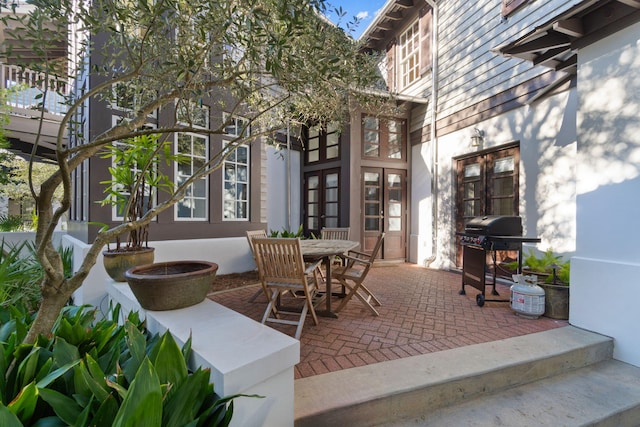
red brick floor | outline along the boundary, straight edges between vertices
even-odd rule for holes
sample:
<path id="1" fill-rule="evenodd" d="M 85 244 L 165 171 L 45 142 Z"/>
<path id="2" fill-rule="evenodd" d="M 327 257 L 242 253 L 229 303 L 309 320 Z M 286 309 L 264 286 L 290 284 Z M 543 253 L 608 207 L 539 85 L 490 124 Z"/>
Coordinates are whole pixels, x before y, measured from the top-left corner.
<path id="1" fill-rule="evenodd" d="M 355 298 L 349 302 L 336 319 L 320 317 L 318 326 L 314 325 L 308 315 L 301 337 L 300 361 L 295 368 L 295 379 L 369 364 L 538 332 L 567 325 L 567 321 L 555 320 L 543 317 L 534 320 L 521 317 L 513 312 L 508 302 L 495 302 L 487 301 L 483 307 L 476 306 L 477 289 L 467 286 L 467 295 L 458 295 L 461 288 L 461 277 L 459 273 L 427 269 L 409 263 L 372 268 L 365 283 L 383 304 L 378 309 L 380 316 L 376 317 Z M 258 288 L 252 286 L 210 295 L 211 299 L 257 321 L 261 320 L 266 304 L 263 296 L 252 303 L 248 301 Z M 501 297 L 490 296 L 490 288 L 486 289 L 486 299 L 509 299 L 509 287 L 498 284 L 497 289 Z M 278 330 L 293 336 L 294 327 L 273 325 Z M 333 298 L 332 302 L 334 309 L 340 300 Z"/>

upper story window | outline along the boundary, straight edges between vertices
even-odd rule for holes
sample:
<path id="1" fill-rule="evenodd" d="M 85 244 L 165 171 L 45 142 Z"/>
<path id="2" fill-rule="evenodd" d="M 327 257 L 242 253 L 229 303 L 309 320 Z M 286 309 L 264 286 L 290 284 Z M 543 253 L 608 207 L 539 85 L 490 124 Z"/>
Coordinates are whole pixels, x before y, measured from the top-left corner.
<path id="1" fill-rule="evenodd" d="M 420 68 L 420 41 L 419 22 L 416 20 L 399 38 L 399 76 L 400 88 L 405 88 L 418 79 Z"/>
<path id="2" fill-rule="evenodd" d="M 419 10 L 419 17 L 396 39 L 387 45 L 386 54 L 379 66 L 386 70 L 386 80 L 389 91 L 399 91 L 405 89 L 431 70 L 432 60 L 431 40 L 432 36 L 432 21 L 433 11 L 428 5 Z"/>
<path id="3" fill-rule="evenodd" d="M 112 86 L 113 92 L 111 106 L 112 109 L 128 112 L 132 111 L 134 112 L 143 107 L 147 103 L 151 102 L 156 97 L 156 93 L 151 93 L 149 90 L 145 91 L 135 86 L 134 82 L 118 82 Z M 148 116 L 157 117 L 157 110 L 155 110 Z"/>
<path id="4" fill-rule="evenodd" d="M 181 185 L 199 171 L 206 163 L 208 158 L 209 142 L 208 135 L 194 131 L 176 132 L 176 152 L 182 156 L 183 160 L 175 165 L 176 184 Z M 208 177 L 203 177 L 188 185 L 184 198 L 177 203 L 175 209 L 175 220 L 206 220 L 208 216 Z M 209 108 L 192 102 L 179 102 L 177 106 L 177 117 L 179 124 L 190 127 L 207 129 L 209 124 Z"/>
<path id="5" fill-rule="evenodd" d="M 363 158 L 372 158 L 402 160 L 406 157 L 406 150 L 405 121 L 400 119 L 390 118 L 378 118 L 366 115 L 363 119 Z"/>
<path id="6" fill-rule="evenodd" d="M 227 156 L 224 162 L 223 173 L 223 220 L 248 220 L 249 218 L 250 153 L 249 146 L 244 144 L 238 145 L 233 144 L 234 139 L 241 138 L 250 135 L 249 120 L 238 117 L 229 117 L 225 115 L 224 120 L 230 122 L 225 128 L 225 137 L 223 141 L 225 149 L 235 147 L 231 153 Z"/>
<path id="7" fill-rule="evenodd" d="M 339 143 L 340 137 L 337 126 L 334 124 L 330 124 L 325 128 L 314 126 L 308 128 L 308 136 L 305 159 L 307 164 L 332 160 L 340 158 L 340 145 Z"/>
<path id="8" fill-rule="evenodd" d="M 507 16 L 513 12 L 518 8 L 528 2 L 530 0 L 502 0 L 502 7 L 501 12 L 502 16 Z"/>

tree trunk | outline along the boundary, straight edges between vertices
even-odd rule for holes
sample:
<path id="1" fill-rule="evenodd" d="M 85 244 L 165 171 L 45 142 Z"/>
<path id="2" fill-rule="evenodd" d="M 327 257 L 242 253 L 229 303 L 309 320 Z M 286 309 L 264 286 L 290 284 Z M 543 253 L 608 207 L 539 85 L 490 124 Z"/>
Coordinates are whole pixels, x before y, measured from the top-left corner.
<path id="1" fill-rule="evenodd" d="M 70 295 L 64 295 L 63 292 L 54 290 L 52 284 L 45 282 L 46 291 L 43 291 L 43 297 L 41 301 L 40 306 L 35 319 L 24 340 L 24 343 L 33 344 L 39 335 L 47 336 L 51 335 L 52 329 L 59 315 L 70 297 Z"/>

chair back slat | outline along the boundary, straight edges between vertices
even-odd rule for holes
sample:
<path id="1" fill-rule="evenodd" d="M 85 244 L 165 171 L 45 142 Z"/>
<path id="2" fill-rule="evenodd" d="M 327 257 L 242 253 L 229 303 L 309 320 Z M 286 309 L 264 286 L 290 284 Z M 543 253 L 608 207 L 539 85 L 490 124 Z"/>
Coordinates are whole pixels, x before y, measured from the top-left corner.
<path id="1" fill-rule="evenodd" d="M 264 238 L 268 237 L 265 230 L 249 230 L 251 231 L 246 231 L 246 235 L 252 254 L 253 255 L 255 260 L 255 252 L 253 243 L 253 239 L 256 238 Z"/>
<path id="2" fill-rule="evenodd" d="M 304 283 L 305 279 L 305 268 L 299 239 L 281 238 L 257 238 L 253 240 L 259 273 L 263 276 L 263 280 L 267 282 L 294 283 Z"/>
<path id="3" fill-rule="evenodd" d="M 343 228 L 321 228 L 321 239 L 345 240 L 349 240 L 350 234 L 350 227 L 345 227 Z"/>

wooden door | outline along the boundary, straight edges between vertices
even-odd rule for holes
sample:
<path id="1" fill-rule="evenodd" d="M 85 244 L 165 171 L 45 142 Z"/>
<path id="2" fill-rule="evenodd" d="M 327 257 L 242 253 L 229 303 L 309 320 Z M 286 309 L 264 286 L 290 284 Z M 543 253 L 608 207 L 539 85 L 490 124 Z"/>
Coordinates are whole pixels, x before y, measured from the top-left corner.
<path id="1" fill-rule="evenodd" d="M 379 257 L 389 260 L 394 259 L 406 259 L 406 225 L 407 219 L 406 171 L 395 169 L 371 168 L 363 168 L 362 181 L 363 194 L 362 209 L 363 238 L 362 245 L 363 251 L 368 252 L 372 250 L 380 232 L 385 232 L 386 234 Z"/>
<path id="2" fill-rule="evenodd" d="M 320 236 L 320 232 L 323 227 L 328 227 L 333 228 L 341 226 L 339 215 L 341 200 L 339 188 L 340 182 L 339 169 L 330 169 L 309 173 L 305 175 L 305 204 L 304 217 L 305 231 L 310 234 L 312 233 L 316 236 Z"/>

